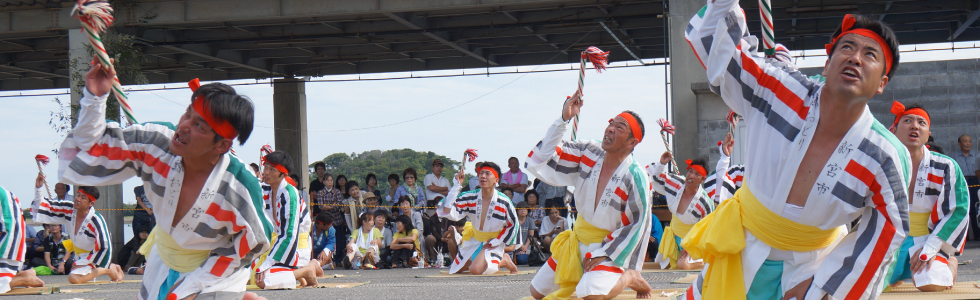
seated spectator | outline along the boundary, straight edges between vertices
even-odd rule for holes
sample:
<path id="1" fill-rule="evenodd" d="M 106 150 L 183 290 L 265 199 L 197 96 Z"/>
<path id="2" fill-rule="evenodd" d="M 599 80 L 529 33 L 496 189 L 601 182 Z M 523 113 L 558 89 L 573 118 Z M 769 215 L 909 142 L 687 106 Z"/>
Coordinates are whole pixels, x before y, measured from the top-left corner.
<path id="1" fill-rule="evenodd" d="M 379 203 L 380 198 L 375 194 L 371 192 L 362 192 L 360 196 L 362 203 L 359 213 L 374 212 L 380 207 L 380 201 Z M 376 226 L 382 226 L 377 224 L 376 224 Z"/>
<path id="2" fill-rule="evenodd" d="M 412 225 L 412 221 L 407 215 L 403 215 L 396 218 L 395 229 L 398 231 L 394 234 L 391 246 L 392 255 L 392 268 L 409 268 L 412 264 L 411 259 L 416 255 L 412 255 L 420 248 L 418 243 L 419 237 L 418 230 Z"/>
<path id="3" fill-rule="evenodd" d="M 417 210 L 413 210 L 411 207 L 411 199 L 408 195 L 404 195 L 399 198 L 399 206 L 401 214 L 407 217 L 409 217 L 413 228 L 418 229 L 424 228 L 424 224 L 423 216 L 421 212 Z M 424 239 L 418 242 L 424 247 Z M 419 237 L 422 238 L 421 233 L 420 231 Z"/>
<path id="4" fill-rule="evenodd" d="M 398 198 L 395 195 L 397 190 L 399 186 L 399 178 L 397 174 L 392 173 L 388 175 L 387 180 L 390 187 L 383 192 L 383 200 L 382 202 L 384 206 L 392 206 L 391 209 L 392 213 L 396 213 L 398 208 L 392 207 L 396 206 Z"/>
<path id="5" fill-rule="evenodd" d="M 28 261 L 32 267 L 46 266 L 44 259 L 44 243 L 46 238 L 49 231 L 49 224 L 42 224 L 42 230 L 38 231 L 34 236 L 33 242 L 30 245 L 29 249 L 33 250 L 35 253 L 34 257 Z"/>
<path id="6" fill-rule="evenodd" d="M 359 213 L 363 203 L 361 197 L 362 197 L 359 185 L 356 181 L 347 181 L 344 191 L 347 193 L 342 203 L 344 205 L 343 209 L 348 227 L 351 228 L 357 227 L 356 221 L 357 221 Z"/>
<path id="7" fill-rule="evenodd" d="M 514 193 L 512 189 L 510 188 L 503 188 L 502 191 L 512 202 L 514 198 Z M 513 203 L 517 203 L 519 202 L 515 202 Z"/>
<path id="8" fill-rule="evenodd" d="M 44 266 L 52 270 L 52 274 L 64 275 L 71 271 L 71 267 L 74 261 L 67 257 L 68 253 L 63 243 L 68 238 L 63 235 L 60 224 L 52 224 L 48 225 L 49 233 L 46 237 L 44 243 Z"/>
<path id="9" fill-rule="evenodd" d="M 25 256 L 21 268 L 26 269 L 32 267 L 31 264 L 34 258 L 38 257 L 40 253 L 36 252 L 34 247 L 26 247 Z M 25 235 L 24 244 L 29 246 L 34 244 L 37 236 L 37 231 L 34 227 L 29 225 L 25 225 Z"/>
<path id="10" fill-rule="evenodd" d="M 525 195 L 525 201 L 528 206 L 528 218 L 533 221 L 535 227 L 541 227 L 541 221 L 545 218 L 547 214 L 540 204 L 538 191 L 534 190 L 528 190 Z"/>
<path id="11" fill-rule="evenodd" d="M 144 227 L 137 229 L 137 235 L 136 235 L 122 247 L 117 257 L 117 264 L 124 266 L 123 269 L 127 271 L 130 274 L 135 274 L 142 275 L 142 267 L 145 262 L 145 257 L 139 251 L 140 247 L 145 243 L 151 229 Z"/>
<path id="12" fill-rule="evenodd" d="M 403 171 L 402 176 L 404 180 L 404 184 L 398 187 L 395 194 L 395 198 L 400 200 L 402 196 L 409 196 L 413 206 L 418 207 L 424 207 L 426 198 L 425 197 L 425 190 L 417 181 L 417 174 L 415 168 L 408 168 Z"/>
<path id="13" fill-rule="evenodd" d="M 445 244 L 440 240 L 448 226 L 448 222 L 449 221 L 434 215 L 428 218 L 423 214 L 423 222 L 425 229 L 419 232 L 424 236 L 422 245 L 425 251 L 426 262 L 431 266 L 435 266 L 435 261 L 438 256 L 437 249 L 445 249 Z M 432 200 L 434 201 L 433 208 L 444 199 L 441 195 Z M 427 218 L 429 222 L 425 222 Z"/>
<path id="14" fill-rule="evenodd" d="M 253 175 L 257 178 L 261 180 L 261 173 L 259 167 L 255 162 L 249 164 L 250 167 L 253 172 Z"/>
<path id="15" fill-rule="evenodd" d="M 448 257 L 450 261 L 455 258 L 458 252 L 458 245 L 462 238 L 461 231 L 465 224 L 468 220 L 465 218 L 458 221 L 454 222 L 446 220 L 449 225 L 448 229 L 443 233 L 441 241 L 446 244 L 449 256 Z M 449 263 L 445 264 L 449 266 Z"/>
<path id="16" fill-rule="evenodd" d="M 373 213 L 375 217 L 375 228 L 379 230 L 383 237 L 382 242 L 379 248 L 379 254 L 380 260 L 377 265 L 382 269 L 386 269 L 390 267 L 390 245 L 393 238 L 392 231 L 387 221 L 389 219 L 389 215 L 386 210 L 382 208 L 378 208 Z"/>
<path id="17" fill-rule="evenodd" d="M 541 239 L 542 249 L 546 249 L 550 250 L 550 247 L 553 240 L 558 234 L 567 229 L 564 219 L 561 217 L 558 209 L 552 208 L 548 210 L 549 213 L 548 218 L 543 219 L 539 235 Z"/>
<path id="18" fill-rule="evenodd" d="M 373 173 L 368 173 L 370 174 L 366 175 L 365 181 L 365 185 L 361 190 L 365 192 L 369 192 L 379 196 L 380 198 L 381 193 L 379 189 L 377 187 L 377 176 Z"/>
<path id="19" fill-rule="evenodd" d="M 527 202 L 520 202 L 515 207 L 518 217 L 519 231 L 517 234 L 517 240 L 521 243 L 520 247 L 515 250 L 515 262 L 519 265 L 524 265 L 528 264 L 529 250 L 529 246 L 532 241 L 537 228 L 533 220 L 528 217 L 529 210 L 529 206 Z M 524 196 L 529 196 L 529 193 Z"/>
<path id="20" fill-rule="evenodd" d="M 328 212 L 321 212 L 317 217 L 314 223 L 314 229 L 312 237 L 313 242 L 312 257 L 321 263 L 322 270 L 333 270 L 334 267 L 331 259 L 335 250 L 336 244 L 336 232 L 333 226 L 334 221 L 332 215 Z"/>
<path id="21" fill-rule="evenodd" d="M 659 240 L 663 235 L 663 228 L 662 224 L 656 215 L 652 213 L 651 223 L 652 221 L 651 231 L 648 243 L 647 252 L 648 257 L 647 261 L 652 261 L 657 256 L 659 249 Z"/>
<path id="22" fill-rule="evenodd" d="M 345 269 L 376 269 L 374 264 L 380 260 L 379 253 L 379 247 L 383 237 L 379 230 L 374 227 L 374 215 L 371 213 L 365 213 L 358 216 L 356 229 L 352 233 L 350 237 L 350 241 L 347 246 L 347 254 L 343 262 Z"/>

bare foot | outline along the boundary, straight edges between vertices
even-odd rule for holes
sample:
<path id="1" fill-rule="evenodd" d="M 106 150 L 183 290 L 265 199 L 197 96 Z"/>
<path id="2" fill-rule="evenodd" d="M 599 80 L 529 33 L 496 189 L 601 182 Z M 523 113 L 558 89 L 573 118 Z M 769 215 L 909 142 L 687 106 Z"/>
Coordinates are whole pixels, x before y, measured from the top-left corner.
<path id="1" fill-rule="evenodd" d="M 23 271 L 18 272 L 12 279 L 10 283 L 10 287 L 44 287 L 44 282 L 40 278 L 36 276 L 36 272 L 30 269 L 29 270 Z"/>
<path id="2" fill-rule="evenodd" d="M 628 287 L 637 292 L 637 298 L 642 299 L 652 298 L 651 290 L 653 289 L 650 286 L 638 271 L 634 270 L 629 270 L 625 273 L 631 275 L 631 281 Z"/>
<path id="3" fill-rule="evenodd" d="M 295 270 L 294 273 L 297 279 L 301 279 L 302 286 L 307 287 L 314 286 L 318 285 L 317 280 L 316 273 L 313 268 L 316 265 L 312 264 L 308 264 L 308 265 L 302 268 Z"/>
<path id="4" fill-rule="evenodd" d="M 116 264 L 111 264 L 109 270 L 108 275 L 110 276 L 111 282 L 117 282 L 117 283 L 122 281 L 125 273 L 122 270 L 120 266 Z"/>
<path id="5" fill-rule="evenodd" d="M 243 300 L 267 300 L 266 298 L 259 296 L 256 294 L 252 292 L 247 292 L 242 299 Z"/>
<path id="6" fill-rule="evenodd" d="M 324 274 L 324 272 L 319 261 L 314 259 L 310 261 L 310 265 L 314 265 L 316 266 L 315 269 L 316 277 L 319 278 L 323 276 Z"/>

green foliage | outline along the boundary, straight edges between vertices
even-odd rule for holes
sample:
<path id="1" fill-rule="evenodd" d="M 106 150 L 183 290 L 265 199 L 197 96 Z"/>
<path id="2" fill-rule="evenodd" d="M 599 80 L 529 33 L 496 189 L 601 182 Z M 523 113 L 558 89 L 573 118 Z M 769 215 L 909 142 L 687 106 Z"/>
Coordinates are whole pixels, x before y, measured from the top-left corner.
<path id="1" fill-rule="evenodd" d="M 431 173 L 431 164 L 434 159 L 441 159 L 444 163 L 442 176 L 451 180 L 451 176 L 457 172 L 460 162 L 443 155 L 432 152 L 419 152 L 408 148 L 383 151 L 379 150 L 366 151 L 360 154 L 352 153 L 334 153 L 322 159 L 326 166 L 327 173 L 332 174 L 335 178 L 339 175 L 345 175 L 348 179 L 357 181 L 360 185 L 364 187 L 364 180 L 369 173 L 374 173 L 378 179 L 378 190 L 388 189 L 387 176 L 393 173 L 399 175 L 400 183 L 404 182 L 401 174 L 405 169 L 410 167 L 415 169 L 418 175 L 417 181 L 421 185 L 423 179 L 426 174 Z M 309 166 L 311 180 L 316 179 L 316 175 L 313 168 L 317 161 L 313 161 Z M 468 167 L 473 168 L 472 162 Z M 459 156 L 462 157 L 462 151 Z"/>

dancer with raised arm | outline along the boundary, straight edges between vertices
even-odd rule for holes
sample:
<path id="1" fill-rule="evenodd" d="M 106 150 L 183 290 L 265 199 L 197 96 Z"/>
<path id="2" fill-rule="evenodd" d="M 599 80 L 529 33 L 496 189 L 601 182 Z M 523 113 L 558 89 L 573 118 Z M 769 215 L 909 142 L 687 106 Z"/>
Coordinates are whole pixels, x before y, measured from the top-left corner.
<path id="1" fill-rule="evenodd" d="M 672 216 L 670 225 L 664 228 L 664 232 L 654 262 L 660 264 L 662 269 L 677 269 L 688 270 L 701 269 L 704 265 L 702 260 L 692 259 L 688 253 L 680 247 L 680 242 L 688 233 L 695 224 L 715 210 L 714 203 L 702 187 L 702 185 L 708 177 L 706 167 L 706 159 L 687 160 L 687 172 L 685 176 L 666 171 L 668 163 L 672 161 L 673 154 L 667 151 L 662 154 L 660 161 L 647 167 L 647 172 L 650 174 L 653 190 L 665 196 Z"/>

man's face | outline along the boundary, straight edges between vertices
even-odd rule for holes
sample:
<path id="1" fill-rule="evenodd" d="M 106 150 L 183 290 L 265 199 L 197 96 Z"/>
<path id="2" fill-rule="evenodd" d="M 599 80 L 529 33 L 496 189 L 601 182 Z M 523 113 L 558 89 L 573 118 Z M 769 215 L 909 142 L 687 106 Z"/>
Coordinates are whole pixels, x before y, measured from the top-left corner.
<path id="1" fill-rule="evenodd" d="M 280 172 L 269 164 L 265 164 L 263 167 L 262 178 L 263 182 L 269 183 L 271 185 L 279 184 L 282 179 L 284 174 Z"/>
<path id="2" fill-rule="evenodd" d="M 481 189 L 494 189 L 498 180 L 492 172 L 488 170 L 481 170 L 478 175 L 479 177 L 479 185 Z"/>
<path id="3" fill-rule="evenodd" d="M 317 174 L 317 178 L 323 178 L 323 177 L 325 173 L 325 168 L 321 166 L 317 166 L 315 169 L 315 173 Z"/>
<path id="4" fill-rule="evenodd" d="M 216 150 L 217 145 L 214 141 L 216 134 L 213 129 L 189 105 L 184 114 L 180 118 L 173 136 L 169 145 L 170 150 L 176 155 L 184 157 L 195 157 L 204 156 L 210 152 L 221 153 Z M 230 140 L 224 139 L 218 143 L 227 143 L 230 149 Z"/>
<path id="5" fill-rule="evenodd" d="M 316 222 L 316 225 L 317 229 L 321 231 L 325 231 L 329 229 L 332 225 L 330 224 L 325 224 L 321 222 Z"/>
<path id="6" fill-rule="evenodd" d="M 923 146 L 927 142 L 930 135 L 930 125 L 927 120 L 923 117 L 916 115 L 907 114 L 902 116 L 899 120 L 898 124 L 895 126 L 894 133 L 903 144 L 909 149 L 916 149 Z"/>
<path id="7" fill-rule="evenodd" d="M 62 228 L 60 224 L 50 224 L 47 229 L 49 233 L 53 234 L 62 232 Z"/>
<path id="8" fill-rule="evenodd" d="M 385 219 L 386 220 L 384 216 L 376 216 L 375 219 L 375 227 L 382 230 L 385 223 Z"/>
<path id="9" fill-rule="evenodd" d="M 832 87 L 836 92 L 845 97 L 864 99 L 869 99 L 875 95 L 882 93 L 884 88 L 888 81 L 888 77 L 884 73 L 886 65 L 886 58 L 881 45 L 873 39 L 856 34 L 848 34 L 840 37 L 831 57 L 826 61 L 823 74 L 826 78 L 827 87 Z"/>
<path id="10" fill-rule="evenodd" d="M 76 210 L 83 211 L 87 211 L 92 205 L 95 199 L 90 199 L 79 191 L 74 198 L 73 206 Z"/>
<path id="11" fill-rule="evenodd" d="M 961 151 L 967 152 L 971 150 L 972 148 L 972 140 L 970 136 L 962 136 L 959 140 L 959 145 L 961 149 Z"/>
<path id="12" fill-rule="evenodd" d="M 704 178 L 699 172 L 692 168 L 693 169 L 690 169 L 685 177 L 685 186 L 694 187 L 695 187 L 703 182 Z"/>
<path id="13" fill-rule="evenodd" d="M 62 183 L 56 183 L 54 189 L 56 194 L 59 199 L 64 199 L 67 192 L 66 184 Z"/>
<path id="14" fill-rule="evenodd" d="M 605 130 L 601 146 L 603 150 L 612 151 L 620 149 L 631 148 L 635 146 L 635 138 L 634 138 L 628 122 L 622 117 L 618 115 L 612 119 Z"/>
<path id="15" fill-rule="evenodd" d="M 432 170 L 433 174 L 437 176 L 437 177 L 440 176 L 443 170 L 444 166 L 441 164 L 436 164 L 432 165 Z"/>
<path id="16" fill-rule="evenodd" d="M 509 159 L 508 162 L 508 166 L 511 172 L 511 173 L 515 173 L 519 171 L 519 161 L 516 159 Z"/>

